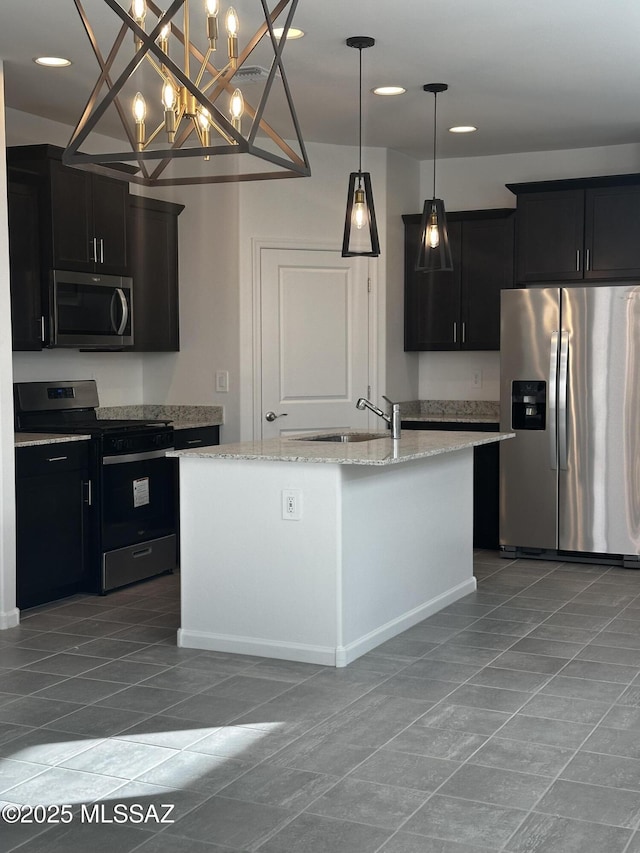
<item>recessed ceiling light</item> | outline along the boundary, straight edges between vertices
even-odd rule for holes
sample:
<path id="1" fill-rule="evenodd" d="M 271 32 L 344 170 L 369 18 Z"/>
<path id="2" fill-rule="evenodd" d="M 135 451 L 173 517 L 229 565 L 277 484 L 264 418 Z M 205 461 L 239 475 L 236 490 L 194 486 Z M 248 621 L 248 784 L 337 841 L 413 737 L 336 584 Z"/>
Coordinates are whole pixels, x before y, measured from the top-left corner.
<path id="1" fill-rule="evenodd" d="M 454 133 L 469 133 L 477 131 L 477 127 L 473 126 L 456 126 L 449 128 L 449 132 Z"/>
<path id="2" fill-rule="evenodd" d="M 69 59 L 61 57 L 45 56 L 37 57 L 32 60 L 37 64 L 48 67 L 64 67 L 69 66 L 73 63 Z"/>
<path id="3" fill-rule="evenodd" d="M 383 96 L 390 96 L 403 94 L 407 91 L 405 88 L 398 86 L 382 86 L 373 89 L 372 92 L 375 94 Z"/>
<path id="4" fill-rule="evenodd" d="M 290 27 L 287 36 L 287 40 L 293 40 L 302 38 L 306 34 L 302 30 L 294 27 Z M 273 31 L 276 38 L 281 38 L 284 31 L 284 27 L 276 27 Z"/>

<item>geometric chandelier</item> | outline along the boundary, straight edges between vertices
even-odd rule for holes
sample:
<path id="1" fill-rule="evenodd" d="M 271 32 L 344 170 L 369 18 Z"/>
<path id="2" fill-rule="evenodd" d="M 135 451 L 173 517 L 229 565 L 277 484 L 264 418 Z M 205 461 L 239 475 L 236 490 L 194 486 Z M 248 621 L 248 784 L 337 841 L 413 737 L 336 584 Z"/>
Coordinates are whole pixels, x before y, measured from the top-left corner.
<path id="1" fill-rule="evenodd" d="M 310 168 L 282 59 L 282 55 L 298 0 L 232 0 L 241 9 L 240 14 L 231 5 L 223 16 L 217 0 L 186 0 L 159 0 L 164 9 L 154 0 L 74 0 L 101 71 L 63 156 L 64 163 L 147 186 L 232 182 L 310 176 Z M 86 11 L 93 5 L 93 24 Z M 97 146 L 109 149 L 95 153 Z"/>

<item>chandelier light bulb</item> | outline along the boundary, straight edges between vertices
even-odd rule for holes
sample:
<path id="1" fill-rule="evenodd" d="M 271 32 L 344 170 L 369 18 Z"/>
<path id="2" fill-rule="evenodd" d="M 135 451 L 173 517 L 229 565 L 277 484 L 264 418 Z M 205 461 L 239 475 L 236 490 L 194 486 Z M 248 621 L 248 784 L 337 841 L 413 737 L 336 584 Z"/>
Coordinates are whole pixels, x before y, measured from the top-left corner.
<path id="1" fill-rule="evenodd" d="M 175 107 L 177 97 L 175 89 L 171 81 L 166 79 L 162 89 L 162 102 L 166 111 L 173 111 Z"/>
<path id="2" fill-rule="evenodd" d="M 168 49 L 168 41 L 171 30 L 170 24 L 165 24 L 162 28 L 159 36 L 157 40 L 158 45 L 163 52 L 167 53 Z"/>
<path id="3" fill-rule="evenodd" d="M 236 88 L 231 97 L 230 102 L 230 112 L 234 129 L 241 131 L 241 121 L 244 110 L 244 99 L 242 93 L 239 88 Z"/>
<path id="4" fill-rule="evenodd" d="M 143 25 L 146 15 L 147 11 L 146 0 L 133 0 L 131 10 L 131 14 L 135 21 L 141 26 Z"/>
<path id="5" fill-rule="evenodd" d="M 136 151 L 142 151 L 145 143 L 145 130 L 146 104 L 143 95 L 137 91 L 133 101 L 133 113 L 136 129 Z"/>
<path id="6" fill-rule="evenodd" d="M 226 13 L 225 24 L 229 37 L 236 37 L 237 39 L 239 28 L 239 19 L 236 10 L 231 6 Z"/>
<path id="7" fill-rule="evenodd" d="M 225 23 L 228 35 L 228 50 L 229 64 L 232 69 L 237 69 L 238 49 L 238 40 L 239 20 L 236 11 L 230 6 L 226 14 Z"/>
<path id="8" fill-rule="evenodd" d="M 210 115 L 209 111 L 205 108 L 201 108 L 198 115 L 198 119 L 200 124 L 203 131 L 208 131 L 210 127 Z"/>
<path id="9" fill-rule="evenodd" d="M 207 17 L 207 36 L 209 40 L 209 46 L 212 51 L 216 49 L 218 34 L 218 18 L 219 4 L 218 0 L 205 0 L 205 10 Z"/>
<path id="10" fill-rule="evenodd" d="M 141 92 L 137 92 L 133 101 L 133 114 L 136 124 L 143 124 L 146 117 L 146 103 L 144 97 Z"/>

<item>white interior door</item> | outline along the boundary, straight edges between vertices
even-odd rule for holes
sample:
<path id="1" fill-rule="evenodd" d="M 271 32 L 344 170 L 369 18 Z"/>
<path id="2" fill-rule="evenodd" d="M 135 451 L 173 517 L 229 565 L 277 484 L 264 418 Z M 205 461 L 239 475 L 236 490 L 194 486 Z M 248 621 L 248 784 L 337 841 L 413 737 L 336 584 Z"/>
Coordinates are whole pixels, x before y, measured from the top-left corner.
<path id="1" fill-rule="evenodd" d="M 336 252 L 316 250 L 261 249 L 261 434 L 264 439 L 286 433 L 335 428 L 367 427 L 367 414 L 356 409 L 355 404 L 359 396 L 367 396 L 370 374 L 368 266 L 366 258 L 343 258 Z"/>

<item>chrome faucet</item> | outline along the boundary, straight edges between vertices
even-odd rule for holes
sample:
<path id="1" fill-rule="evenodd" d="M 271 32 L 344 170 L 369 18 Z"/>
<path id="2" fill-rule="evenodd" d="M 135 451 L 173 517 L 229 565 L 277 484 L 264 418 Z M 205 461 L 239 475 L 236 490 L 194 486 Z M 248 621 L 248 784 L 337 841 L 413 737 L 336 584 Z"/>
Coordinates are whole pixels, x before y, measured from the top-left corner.
<path id="1" fill-rule="evenodd" d="M 385 414 L 382 410 L 365 398 L 359 398 L 355 406 L 360 410 L 368 409 L 381 418 L 387 423 L 391 430 L 393 439 L 400 439 L 401 433 L 401 426 L 400 403 L 393 403 L 387 396 L 382 395 L 384 400 L 391 406 L 391 415 Z"/>

